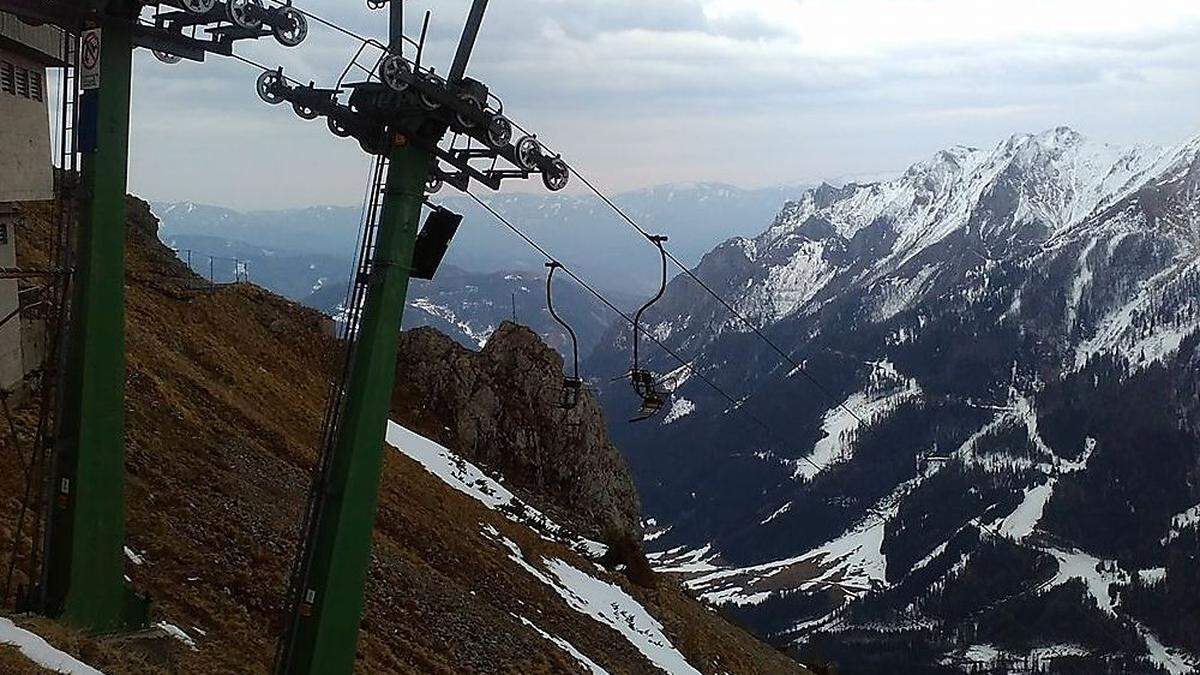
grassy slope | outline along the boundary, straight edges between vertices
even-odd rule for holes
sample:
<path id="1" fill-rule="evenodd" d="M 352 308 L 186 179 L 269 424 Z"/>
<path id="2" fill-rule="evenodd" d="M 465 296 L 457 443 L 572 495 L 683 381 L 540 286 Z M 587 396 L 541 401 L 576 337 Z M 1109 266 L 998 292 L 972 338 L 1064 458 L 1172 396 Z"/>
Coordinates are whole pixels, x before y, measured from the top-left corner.
<path id="1" fill-rule="evenodd" d="M 287 564 L 294 552 L 297 522 L 320 423 L 333 344 L 322 334 L 322 317 L 252 286 L 223 287 L 212 293 L 189 291 L 185 272 L 157 242 L 149 213 L 140 202 L 131 201 L 128 294 L 127 510 L 128 542 L 146 561 L 126 568 L 137 590 L 152 597 L 155 620 L 168 620 L 197 637 L 198 651 L 174 643 L 165 656 L 164 670 L 180 672 L 261 672 L 269 668 Z M 568 641 L 612 672 L 648 672 L 654 670 L 616 632 L 566 607 L 559 597 L 507 558 L 507 552 L 479 533 L 486 523 L 516 542 L 536 565 L 536 551 L 584 566 L 589 564 L 447 487 L 404 456 L 387 453 L 358 665 L 362 672 L 460 673 L 465 672 L 528 673 L 577 672 L 577 662 L 509 614 L 515 611 Z M 660 619 L 676 647 L 705 672 L 782 673 L 798 671 L 797 666 L 668 585 L 646 591 L 610 575 Z M 109 672 L 146 670 L 142 659 L 51 627 L 49 639 L 76 654 L 88 652 Z M 22 266 L 44 264 L 47 208 L 33 208 L 17 235 Z M 9 539 L 21 481 L 18 471 L 0 470 L 0 543 Z M 0 466 L 15 466 L 12 444 L 0 439 Z M 31 423 L 31 409 L 16 412 L 23 439 Z M 0 666 L 13 655 L 0 650 Z M 7 565 L 7 550 L 0 552 L 0 564 Z"/>

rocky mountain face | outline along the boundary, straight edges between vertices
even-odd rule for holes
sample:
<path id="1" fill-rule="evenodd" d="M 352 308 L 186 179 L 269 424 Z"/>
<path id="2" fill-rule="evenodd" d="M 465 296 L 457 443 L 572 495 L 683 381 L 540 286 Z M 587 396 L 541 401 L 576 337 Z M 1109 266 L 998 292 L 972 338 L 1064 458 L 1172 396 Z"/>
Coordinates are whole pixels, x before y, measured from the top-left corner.
<path id="1" fill-rule="evenodd" d="M 573 530 L 597 540 L 625 536 L 641 540 L 640 503 L 631 478 L 618 451 L 609 440 L 598 402 L 586 392 L 576 407 L 568 410 L 557 407 L 563 384 L 563 359 L 531 330 L 513 323 L 502 323 L 479 352 L 466 349 L 435 329 L 423 328 L 403 333 L 398 366 L 397 408 L 405 417 L 418 416 L 440 432 L 433 435 L 445 445 L 460 449 L 461 457 L 498 471 L 507 478 L 509 489 L 538 496 L 534 500 L 559 522 L 573 526 Z"/>
<path id="2" fill-rule="evenodd" d="M 682 574 L 691 589 L 800 653 L 820 653 L 852 672 L 1062 671 L 1067 672 L 1190 672 L 1200 661 L 1200 382 L 1197 377 L 1200 274 L 1200 137 L 1174 148 L 1122 148 L 1095 142 L 1065 127 L 1034 135 L 1017 135 L 990 149 L 950 147 L 888 182 L 814 188 L 788 204 L 761 235 L 727 241 L 705 256 L 696 271 L 800 365 L 785 361 L 685 276 L 674 278 L 664 299 L 647 314 L 651 331 L 739 401 L 734 406 L 653 346 L 648 361 L 674 389 L 663 418 L 639 426 L 613 425 L 613 437 L 629 459 L 649 517 L 648 537 L 658 568 Z M 615 325 L 587 365 L 587 372 L 611 376 L 629 368 L 629 330 Z M 619 419 L 635 404 L 628 383 L 604 387 L 610 419 Z"/>
<path id="3" fill-rule="evenodd" d="M 804 669 L 686 595 L 673 581 L 637 572 L 640 548 L 627 546 L 638 533 L 638 501 L 627 470 L 609 442 L 595 403 L 588 398 L 571 414 L 552 409 L 561 361 L 529 331 L 504 325 L 482 354 L 471 354 L 429 329 L 405 335 L 387 442 L 356 671 L 368 673 L 803 673 Z M 85 636 L 42 619 L 0 617 L 0 671 L 21 673 L 84 667 L 71 657 L 109 674 L 267 672 L 270 668 L 289 566 L 300 539 L 300 518 L 312 470 L 338 345 L 328 332 L 328 318 L 250 284 L 204 285 L 160 242 L 157 223 L 145 204 L 131 199 L 127 232 L 126 573 L 134 590 L 149 597 L 158 638 L 145 650 L 146 636 Z M 32 542 L 27 528 L 14 537 L 26 481 L 23 467 L 38 419 L 32 397 L 10 402 L 9 432 L 0 437 L 0 568 L 7 569 L 18 538 L 15 585 L 26 586 L 25 564 Z M 39 269 L 48 264 L 53 206 L 26 206 L 15 232 L 20 266 Z M 0 601 L 0 616 L 11 610 L 8 597 Z"/>

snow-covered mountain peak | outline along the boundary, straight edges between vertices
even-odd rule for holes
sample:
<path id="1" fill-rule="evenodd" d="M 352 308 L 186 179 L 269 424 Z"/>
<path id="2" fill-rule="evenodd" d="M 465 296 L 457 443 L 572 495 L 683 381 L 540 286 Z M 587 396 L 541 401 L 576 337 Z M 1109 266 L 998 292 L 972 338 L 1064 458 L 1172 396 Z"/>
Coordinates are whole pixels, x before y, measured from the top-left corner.
<path id="1" fill-rule="evenodd" d="M 681 413 L 651 435 L 629 434 L 620 441 L 633 458 L 658 523 L 656 565 L 693 576 L 687 585 L 768 633 L 823 648 L 872 634 L 879 645 L 932 636 L 926 647 L 940 665 L 989 661 L 960 655 L 1000 638 L 1029 663 L 1037 662 L 1046 644 L 1045 623 L 1032 622 L 1017 641 L 1013 616 L 1039 617 L 1071 607 L 1070 618 L 1054 618 L 1055 638 L 1098 665 L 1122 650 L 1120 672 L 1187 672 L 1200 660 L 1199 623 L 1179 629 L 1179 611 L 1159 611 L 1196 595 L 1196 536 L 1198 437 L 1196 357 L 1200 310 L 1200 137 L 1167 150 L 1106 144 L 1062 127 L 1005 138 L 982 149 L 958 146 L 934 153 L 888 181 L 812 188 L 787 204 L 768 230 L 754 239 L 731 239 L 704 258 L 696 273 L 776 343 L 763 346 L 686 278 L 678 278 L 646 319 L 656 334 L 741 398 L 733 408 L 697 380 L 671 389 Z M 592 356 L 592 369 L 620 370 L 629 362 L 625 344 L 615 340 Z M 761 440 L 735 420 L 742 409 L 773 427 Z M 663 374 L 679 366 L 651 351 L 649 365 Z M 1127 635 L 1118 651 L 1108 636 Z M 896 672 L 891 664 L 862 672 Z"/>

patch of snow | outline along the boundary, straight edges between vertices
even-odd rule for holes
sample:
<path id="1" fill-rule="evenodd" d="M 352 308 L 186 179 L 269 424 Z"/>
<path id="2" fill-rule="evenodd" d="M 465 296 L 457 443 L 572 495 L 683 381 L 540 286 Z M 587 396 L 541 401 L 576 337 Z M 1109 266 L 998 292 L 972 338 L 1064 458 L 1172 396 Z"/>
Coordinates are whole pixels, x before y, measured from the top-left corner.
<path id="1" fill-rule="evenodd" d="M 606 671 L 567 641 L 560 637 L 552 635 L 543 630 L 526 618 L 516 614 L 511 615 L 543 637 L 556 645 L 574 659 L 589 672 L 593 675 L 609 675 Z"/>
<path id="2" fill-rule="evenodd" d="M 1022 501 L 1011 514 L 1002 521 L 999 528 L 1000 533 L 1018 542 L 1022 541 L 1032 533 L 1041 519 L 1045 507 L 1053 493 L 1056 479 L 1051 478 L 1046 482 L 1036 487 L 1025 490 L 1024 497 Z"/>
<path id="3" fill-rule="evenodd" d="M 1167 575 L 1167 569 L 1163 567 L 1141 569 L 1137 573 L 1142 586 L 1153 586 L 1165 580 Z"/>
<path id="4" fill-rule="evenodd" d="M 459 319 L 452 310 L 447 307 L 435 303 L 424 297 L 412 300 L 409 305 L 429 315 L 442 320 L 457 328 L 465 335 L 477 344 L 478 348 L 482 348 L 495 330 L 495 326 L 489 326 L 481 330 L 474 327 L 468 322 Z"/>
<path id="5" fill-rule="evenodd" d="M 861 420 L 869 425 L 891 413 L 904 403 L 921 396 L 921 388 L 915 379 L 900 377 L 891 361 L 884 360 L 873 364 L 872 383 L 865 389 L 850 396 L 838 406 L 833 407 L 826 411 L 822 425 L 823 436 L 805 459 L 794 460 L 793 479 L 810 480 L 829 467 L 839 462 L 848 460 L 853 452 L 852 436 L 862 425 Z M 880 388 L 880 381 L 898 382 L 897 386 Z"/>
<path id="6" fill-rule="evenodd" d="M 51 646 L 46 640 L 32 632 L 17 626 L 9 619 L 0 616 L 0 644 L 10 645 L 16 648 L 27 658 L 41 667 L 55 672 L 71 675 L 104 675 L 101 671 L 91 667 L 72 656 Z"/>
<path id="7" fill-rule="evenodd" d="M 125 555 L 128 560 L 135 565 L 140 566 L 144 564 L 144 559 L 128 546 L 124 546 L 123 549 Z"/>
<path id="8" fill-rule="evenodd" d="M 526 559 L 518 544 L 502 536 L 491 527 L 484 531 L 508 549 L 509 558 L 560 596 L 570 608 L 616 630 L 654 666 L 670 674 L 700 675 L 675 648 L 663 632 L 663 627 L 645 608 L 618 586 L 592 576 L 557 558 L 544 558 L 540 561 L 546 571 L 541 570 Z"/>
<path id="9" fill-rule="evenodd" d="M 1197 505 L 1177 515 L 1173 516 L 1166 536 L 1162 538 L 1161 543 L 1165 546 L 1180 536 L 1184 530 L 1194 527 L 1200 523 L 1200 505 Z"/>
<path id="10" fill-rule="evenodd" d="M 389 420 L 386 435 L 386 443 L 417 462 L 427 471 L 440 479 L 452 488 L 478 501 L 488 508 L 499 511 L 512 521 L 529 526 L 548 540 L 564 543 L 580 554 L 595 559 L 603 556 L 608 550 L 604 544 L 581 537 L 569 537 L 564 528 L 513 494 L 498 482 L 473 465 L 439 444 Z"/>
<path id="11" fill-rule="evenodd" d="M 973 645 L 967 648 L 964 653 L 965 658 L 974 663 L 994 663 L 999 657 L 1002 652 L 989 644 L 982 644 L 978 645 Z"/>
<path id="12" fill-rule="evenodd" d="M 1182 675 L 1195 672 L 1195 663 L 1181 650 L 1165 647 L 1150 630 L 1140 623 L 1136 623 L 1137 630 L 1144 640 L 1152 662 L 1159 667 L 1166 670 L 1173 675 Z"/>
<path id="13" fill-rule="evenodd" d="M 1101 610 L 1110 615 L 1116 616 L 1116 602 L 1110 590 L 1111 584 L 1124 585 L 1129 583 L 1128 575 L 1121 571 L 1114 561 L 1105 561 L 1094 557 L 1079 550 L 1065 551 L 1055 548 L 1049 547 L 1042 549 L 1055 557 L 1059 565 L 1059 569 L 1055 577 L 1045 584 L 1041 589 L 1048 590 L 1074 579 L 1080 579 L 1085 582 L 1088 594 L 1094 599 Z"/>
<path id="14" fill-rule="evenodd" d="M 1171 265 L 1141 283 L 1138 291 L 1123 304 L 1117 307 L 1101 320 L 1094 334 L 1076 347 L 1075 370 L 1082 369 L 1093 356 L 1109 353 L 1123 356 L 1131 365 L 1143 367 L 1164 359 L 1177 352 L 1183 340 L 1197 329 L 1195 324 L 1189 322 L 1177 327 L 1168 321 L 1154 330 L 1147 332 L 1140 330 L 1135 323 L 1135 316 L 1151 309 L 1157 297 L 1177 287 L 1174 283 L 1192 273 L 1200 266 L 1200 261 L 1194 260 L 1186 264 Z"/>
<path id="15" fill-rule="evenodd" d="M 936 547 L 922 559 L 913 565 L 912 572 L 915 572 L 924 568 L 939 557 L 944 554 L 948 546 L 948 542 L 943 542 Z"/>
<path id="16" fill-rule="evenodd" d="M 644 523 L 645 528 L 643 537 L 643 541 L 646 542 L 654 541 L 670 531 L 673 526 L 669 526 L 665 528 L 658 528 L 653 518 Z"/>
<path id="17" fill-rule="evenodd" d="M 788 511 L 792 505 L 791 501 L 784 504 L 767 517 L 760 522 L 760 525 L 766 525 Z"/>
<path id="18" fill-rule="evenodd" d="M 672 404 L 669 410 L 662 420 L 661 424 L 666 425 L 670 424 L 694 412 L 696 409 L 695 403 L 686 398 L 680 397 L 673 397 Z"/>
<path id="19" fill-rule="evenodd" d="M 713 552 L 711 544 L 707 544 L 700 548 L 689 550 L 684 547 L 679 547 L 667 551 L 651 553 L 647 556 L 657 572 L 664 573 L 690 574 L 710 572 L 719 568 L 711 562 L 718 557 L 718 553 Z"/>
<path id="20" fill-rule="evenodd" d="M 159 621 L 153 625 L 162 630 L 173 638 L 183 643 L 193 651 L 199 651 L 195 640 L 182 629 L 166 621 Z"/>
<path id="21" fill-rule="evenodd" d="M 572 608 L 616 629 L 656 667 L 673 675 L 699 674 L 700 672 L 689 663 L 664 634 L 662 625 L 620 587 L 593 577 L 558 559 L 548 559 L 545 563 L 558 582 L 554 587 Z"/>

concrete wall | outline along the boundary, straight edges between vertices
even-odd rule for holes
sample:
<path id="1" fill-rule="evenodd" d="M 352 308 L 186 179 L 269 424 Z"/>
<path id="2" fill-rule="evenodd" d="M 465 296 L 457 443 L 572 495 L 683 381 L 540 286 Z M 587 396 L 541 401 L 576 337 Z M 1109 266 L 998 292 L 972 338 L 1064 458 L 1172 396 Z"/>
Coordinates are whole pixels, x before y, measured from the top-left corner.
<path id="1" fill-rule="evenodd" d="M 50 25 L 32 26 L 0 11 L 0 268 L 16 268 L 16 227 L 19 216 L 14 202 L 52 199 L 54 195 L 48 104 L 49 97 L 46 66 L 61 64 L 62 32 Z M 39 365 L 45 350 L 44 321 L 22 316 L 14 316 L 0 326 L 0 389 L 15 390 L 21 385 L 26 372 Z M 18 283 L 13 279 L 0 279 L 0 321 L 20 307 Z"/>
<path id="2" fill-rule="evenodd" d="M 61 50 L 61 31 L 52 26 L 46 25 L 35 26 L 25 23 L 13 15 L 5 12 L 0 12 L 0 41 L 8 41 L 14 46 L 24 49 L 29 56 L 40 59 L 45 66 L 59 61 Z"/>
<path id="3" fill-rule="evenodd" d="M 53 195 L 53 181 L 45 67 L 31 58 L 12 50 L 0 49 L 0 69 L 25 82 L 24 86 L 11 87 L 15 92 L 5 91 L 4 83 L 0 81 L 0 202 L 50 199 Z"/>

